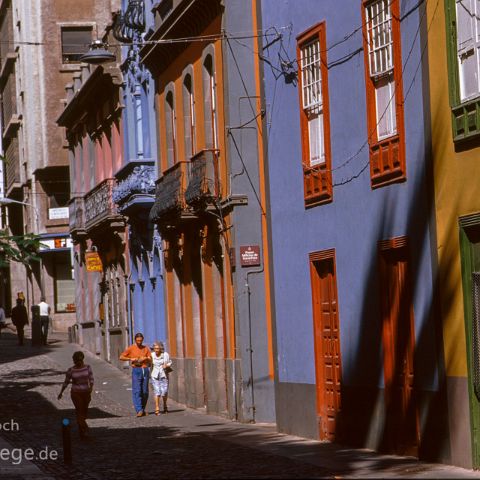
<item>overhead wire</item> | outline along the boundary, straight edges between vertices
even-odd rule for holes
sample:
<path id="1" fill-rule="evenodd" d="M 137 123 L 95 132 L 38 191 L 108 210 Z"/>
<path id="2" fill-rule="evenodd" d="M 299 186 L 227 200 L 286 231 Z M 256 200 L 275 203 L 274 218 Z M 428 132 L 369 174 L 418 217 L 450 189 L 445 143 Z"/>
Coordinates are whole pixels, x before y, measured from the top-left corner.
<path id="1" fill-rule="evenodd" d="M 437 12 L 440 0 L 437 0 L 437 2 L 429 24 L 427 28 L 426 36 L 426 40 L 421 52 L 420 59 L 416 67 L 414 74 L 406 92 L 403 97 L 402 102 L 404 104 L 416 79 L 417 74 L 420 67 L 423 62 L 423 58 L 428 44 L 428 34 L 429 32 Z M 343 180 L 337 183 L 333 183 L 332 186 L 339 186 L 344 185 L 357 178 L 363 173 L 370 163 L 370 159 L 368 159 L 358 172 L 350 176 L 347 180 Z M 427 11 L 427 5 L 425 6 L 425 10 L 419 22 L 419 27 L 415 35 L 413 42 L 403 69 L 402 70 L 402 81 L 403 79 L 403 75 L 406 64 L 411 55 L 415 44 L 415 40 L 419 33 L 423 19 Z M 355 153 L 355 158 L 365 146 L 369 143 L 370 139 L 374 132 L 373 131 L 362 146 L 359 152 Z M 337 170 L 352 160 L 353 156 L 341 166 L 332 170 Z M 430 0 L 424 0 L 426 4 Z M 376 130 L 379 123 L 375 127 Z M 395 93 L 391 96 L 394 97 Z M 389 104 L 392 100 L 391 97 Z M 382 116 L 385 115 L 385 111 Z"/>
<path id="2" fill-rule="evenodd" d="M 251 32 L 238 32 L 231 34 L 224 32 L 217 34 L 178 38 L 176 39 L 142 40 L 142 42 L 132 42 L 137 45 L 149 45 L 153 44 L 201 41 L 226 40 L 241 78 L 242 83 L 248 95 L 248 91 L 234 53 L 229 41 L 232 40 L 258 55 L 262 61 L 266 61 L 279 72 L 284 72 L 279 68 L 274 66 L 268 58 L 241 42 L 241 40 L 265 37 L 274 37 L 274 40 L 267 44 L 267 49 L 278 39 L 282 39 L 282 35 L 275 26 L 264 30 L 259 30 L 255 33 Z M 382 120 L 395 96 L 397 85 L 395 85 L 395 89 L 382 115 L 367 139 L 354 154 L 341 164 L 331 169 L 322 169 L 323 172 L 328 171 L 332 172 L 343 168 L 359 155 L 369 142 L 376 129 Z M 363 28 L 363 24 L 346 35 L 340 40 L 332 44 L 323 51 L 327 52 L 350 39 L 356 33 Z M 402 69 L 402 79 L 406 66 L 414 48 L 416 39 L 419 33 L 422 21 L 426 12 L 425 8 L 409 52 Z M 348 60 L 364 49 L 362 47 L 330 63 L 327 67 L 335 66 Z M 0 44 L 11 43 L 18 45 L 50 45 L 54 42 L 0 41 Z M 403 103 L 408 96 L 422 61 L 424 52 L 425 46 L 411 82 L 404 96 Z M 398 19 L 401 21 L 407 17 L 423 3 L 427 4 L 428 0 L 419 0 L 416 5 Z M 69 183 L 69 180 L 53 180 L 40 183 Z M 292 24 L 280 28 L 280 30 L 290 30 L 289 42 L 292 31 Z M 244 126 L 258 119 L 260 113 L 247 122 Z M 280 47 L 285 53 L 288 59 L 288 54 L 282 42 Z M 83 195 L 87 192 L 71 192 L 72 195 Z M 343 185 L 349 181 L 343 181 L 332 185 Z M 255 190 L 256 197 L 263 211 L 263 207 Z M 438 8 L 439 0 L 437 2 L 432 20 Z M 110 44 L 110 46 L 123 46 L 123 44 Z M 369 162 L 361 169 L 360 173 L 364 171 Z M 38 195 L 49 195 L 43 192 L 37 192 Z M 296 59 L 288 60 L 293 63 L 298 63 Z M 271 124 L 267 132 L 270 138 Z M 234 141 L 237 151 L 239 146 Z M 390 0 L 390 5 L 396 0 Z M 351 178 L 358 178 L 354 174 Z M 426 31 L 430 30 L 431 23 Z M 250 102 L 253 113 L 255 112 Z M 275 32 L 270 33 L 271 29 Z M 274 105 L 272 101 L 272 110 Z"/>
<path id="3" fill-rule="evenodd" d="M 308 167 L 312 171 L 333 172 L 345 167 L 359 155 L 369 143 L 372 137 L 388 111 L 392 102 L 395 98 L 399 86 L 396 82 L 394 90 L 382 114 L 363 144 L 347 160 L 333 168 L 328 169 L 316 167 Z M 235 38 L 231 38 L 237 43 L 247 48 L 259 57 L 263 61 L 272 67 L 272 73 L 275 79 L 274 99 L 276 95 L 276 88 L 277 82 L 283 72 L 280 68 L 273 64 L 273 61 L 269 58 L 241 42 Z M 427 10 L 426 5 L 419 21 L 419 25 L 413 38 L 411 46 L 401 70 L 401 80 L 403 83 L 403 76 L 407 65 L 416 45 L 416 41 L 420 31 L 423 20 Z M 363 50 L 363 45 L 355 50 L 337 59 L 330 62 L 326 65 L 327 69 L 332 68 L 351 59 Z M 363 29 L 363 24 L 362 24 L 344 37 L 342 40 L 338 41 L 326 48 L 320 50 L 317 54 L 318 55 L 322 52 L 327 52 L 351 38 L 354 34 Z M 424 3 L 428 2 L 428 0 L 419 0 L 416 4 L 400 17 L 392 14 L 391 17 L 396 19 L 401 22 L 408 17 Z M 411 82 L 402 100 L 403 104 L 409 94 L 422 60 L 421 58 Z M 288 53 L 285 49 L 281 40 L 280 43 L 280 49 L 282 47 L 288 59 Z M 270 138 L 270 132 L 273 124 L 270 124 L 267 138 Z M 360 173 L 364 171 L 369 164 L 369 162 L 361 169 Z M 290 63 L 298 63 L 297 59 L 291 60 L 289 59 Z M 387 5 L 391 5 L 395 0 L 391 0 Z M 271 27 L 265 32 L 268 32 L 276 27 Z M 276 33 L 277 37 L 281 38 L 281 34 Z M 372 19 L 381 14 L 378 12 Z M 343 180 L 340 184 L 349 183 Z M 280 74 L 276 75 L 273 71 L 274 70 Z M 351 178 L 358 178 L 354 174 Z M 271 47 L 272 42 L 266 46 Z M 438 7 L 438 1 L 435 11 Z M 334 187 L 339 184 L 333 184 Z"/>

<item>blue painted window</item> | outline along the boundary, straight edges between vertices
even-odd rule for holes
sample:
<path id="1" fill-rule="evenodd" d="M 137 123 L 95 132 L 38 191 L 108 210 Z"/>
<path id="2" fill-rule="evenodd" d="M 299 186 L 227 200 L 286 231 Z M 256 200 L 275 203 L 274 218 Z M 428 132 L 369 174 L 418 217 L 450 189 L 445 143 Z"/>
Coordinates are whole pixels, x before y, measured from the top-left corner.
<path id="1" fill-rule="evenodd" d="M 134 110 L 135 121 L 136 141 L 136 155 L 139 159 L 143 158 L 144 152 L 143 126 L 143 119 L 142 96 L 141 86 L 137 85 L 135 92 L 133 96 Z"/>

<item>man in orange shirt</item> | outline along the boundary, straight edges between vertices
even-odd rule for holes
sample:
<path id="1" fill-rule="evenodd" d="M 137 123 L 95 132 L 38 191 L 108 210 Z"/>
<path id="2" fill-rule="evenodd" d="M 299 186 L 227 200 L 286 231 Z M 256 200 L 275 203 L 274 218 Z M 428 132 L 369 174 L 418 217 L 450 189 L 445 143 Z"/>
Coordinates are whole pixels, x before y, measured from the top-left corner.
<path id="1" fill-rule="evenodd" d="M 146 415 L 145 408 L 148 400 L 149 390 L 149 383 L 151 359 L 151 352 L 149 348 L 143 344 L 144 337 L 142 333 L 135 334 L 135 343 L 128 347 L 118 358 L 122 361 L 127 361 L 131 362 L 132 372 L 132 394 L 133 404 L 136 411 L 136 416 L 141 417 Z"/>

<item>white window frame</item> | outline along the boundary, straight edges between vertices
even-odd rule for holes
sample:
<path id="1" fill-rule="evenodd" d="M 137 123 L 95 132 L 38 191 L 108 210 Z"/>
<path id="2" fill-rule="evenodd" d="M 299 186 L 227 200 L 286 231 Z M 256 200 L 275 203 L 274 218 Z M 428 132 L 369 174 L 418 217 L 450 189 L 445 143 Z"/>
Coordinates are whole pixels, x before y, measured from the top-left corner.
<path id="1" fill-rule="evenodd" d="M 369 74 L 375 86 L 375 105 L 377 132 L 377 139 L 380 140 L 393 136 L 397 133 L 395 99 L 394 62 L 393 60 L 393 42 L 392 19 L 390 0 L 375 0 L 365 6 L 368 53 L 368 62 Z M 380 91 L 387 86 L 390 93 L 389 101 L 384 109 L 380 111 L 381 102 L 379 101 Z"/>
<path id="2" fill-rule="evenodd" d="M 460 101 L 464 102 L 480 96 L 480 0 L 456 0 L 455 2 L 457 49 L 457 59 L 459 79 L 459 87 Z M 470 88 L 466 87 L 471 81 Z"/>
<path id="3" fill-rule="evenodd" d="M 302 107 L 306 115 L 308 126 L 309 164 L 310 167 L 326 163 L 325 153 L 324 128 L 324 117 L 322 91 L 322 80 L 320 52 L 320 41 L 317 37 L 300 45 L 302 102 Z"/>

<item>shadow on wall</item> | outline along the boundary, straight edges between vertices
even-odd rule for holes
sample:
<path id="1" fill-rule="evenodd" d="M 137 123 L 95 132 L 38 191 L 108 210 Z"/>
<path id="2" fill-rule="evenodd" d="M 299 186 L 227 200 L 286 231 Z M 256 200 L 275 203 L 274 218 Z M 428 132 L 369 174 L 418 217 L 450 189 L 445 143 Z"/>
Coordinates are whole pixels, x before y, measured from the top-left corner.
<path id="1" fill-rule="evenodd" d="M 420 172 L 412 191 L 405 235 L 408 239 L 408 257 L 407 288 L 400 290 L 398 304 L 412 303 L 413 299 L 423 296 L 424 312 L 413 312 L 415 326 L 414 387 L 404 408 L 417 424 L 419 440 L 417 452 L 420 458 L 452 463 L 450 446 L 442 319 L 450 318 L 450 312 L 454 307 L 455 291 L 446 289 L 439 281 L 441 275 L 438 265 L 435 225 L 435 202 L 433 188 L 432 153 L 419 151 L 415 158 L 422 162 L 425 157 L 425 168 L 415 165 Z M 339 434 L 338 441 L 358 446 L 365 446 L 392 453 L 406 453 L 405 449 L 388 424 L 388 413 L 385 406 L 385 390 L 376 387 L 384 382 L 383 356 L 384 350 L 382 334 L 383 322 L 393 311 L 382 311 L 380 296 L 387 294 L 379 279 L 379 250 L 377 245 L 372 245 L 371 262 L 364 284 L 364 296 L 360 319 L 360 337 L 357 341 L 358 348 L 347 377 L 357 384 L 342 386 L 342 412 L 338 415 Z M 383 214 L 376 227 L 378 240 L 385 240 L 383 231 L 393 231 L 393 218 L 397 213 L 393 196 L 385 204 Z M 421 262 L 432 255 L 432 293 L 430 298 L 424 299 L 429 289 L 419 283 Z M 409 312 L 403 310 L 392 336 L 402 339 L 402 329 L 408 328 Z M 408 342 L 398 342 L 396 354 L 396 360 L 407 358 L 408 354 Z M 442 259 L 441 272 L 449 272 L 457 258 L 451 255 Z M 400 379 L 404 374 L 404 361 L 397 361 L 392 375 L 392 379 Z M 457 218 L 449 218 L 447 229 L 458 236 Z M 440 298 L 442 298 L 442 312 L 440 312 Z M 433 122 L 438 112 L 433 112 Z M 426 144 L 430 145 L 428 134 Z M 450 202 L 456 201 L 452 195 Z M 410 184 L 415 180 L 409 179 Z"/>

